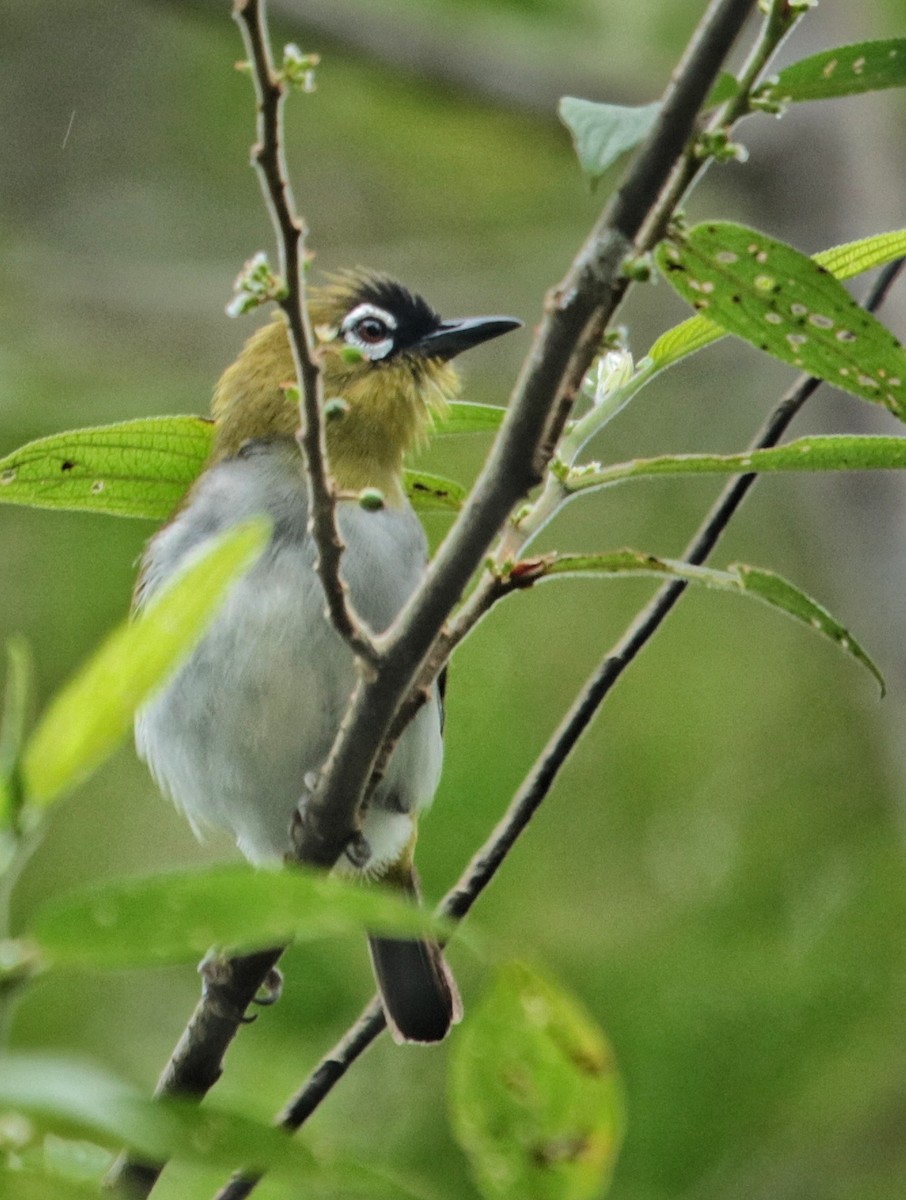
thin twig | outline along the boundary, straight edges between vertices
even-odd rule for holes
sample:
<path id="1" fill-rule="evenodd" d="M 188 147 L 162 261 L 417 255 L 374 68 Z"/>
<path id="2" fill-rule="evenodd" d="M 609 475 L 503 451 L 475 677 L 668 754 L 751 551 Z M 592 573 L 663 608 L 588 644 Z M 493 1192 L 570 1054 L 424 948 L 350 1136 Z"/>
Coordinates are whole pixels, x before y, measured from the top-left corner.
<path id="1" fill-rule="evenodd" d="M 216 960 L 216 971 L 203 964 L 204 984 L 201 997 L 157 1084 L 155 1096 L 181 1096 L 200 1100 L 220 1078 L 225 1054 L 241 1025 L 247 1022 L 246 1011 L 282 953 L 281 948 L 238 957 Z M 129 1155 L 123 1155 L 110 1173 L 107 1183 L 129 1200 L 142 1200 L 150 1194 L 165 1164 L 140 1161 Z"/>
<path id="2" fill-rule="evenodd" d="M 688 585 L 680 580 L 664 585 L 641 611 L 592 675 L 526 777 L 500 822 L 438 907 L 438 913 L 456 922 L 463 920 L 496 873 L 541 804 L 566 761 L 616 681 L 658 630 Z M 353 1025 L 279 1114 L 276 1122 L 290 1133 L 298 1130 L 342 1076 L 386 1026 L 377 996 L 373 998 Z M 704 564 L 758 476 L 754 472 L 733 479 L 725 488 L 687 547 L 683 560 L 696 565 Z M 749 447 L 749 452 L 776 446 L 798 412 L 823 381 L 804 375 L 780 400 Z M 901 259 L 886 267 L 864 301 L 867 312 L 877 311 L 906 261 Z M 257 1181 L 237 1177 L 218 1193 L 215 1200 L 245 1200 Z"/>
<path id="3" fill-rule="evenodd" d="M 360 680 L 317 787 L 303 812 L 299 841 L 308 861 L 332 866 L 356 832 L 356 815 L 396 712 L 409 691 L 440 629 L 516 503 L 537 483 L 553 450 L 552 419 L 558 413 L 561 423 L 600 342 L 600 336 L 630 284 L 622 275 L 623 263 L 692 133 L 697 113 L 738 33 L 755 4 L 753 0 L 713 0 L 689 46 L 682 69 L 668 89 L 659 125 L 630 168 L 625 185 L 603 213 L 560 286 L 548 294 L 544 318 L 516 386 L 501 429 L 486 464 L 460 516 L 431 563 L 426 580 L 411 599 L 390 631 L 376 640 L 384 659 L 377 679 Z M 336 837 L 322 836 L 326 813 L 330 813 Z"/>
<path id="4" fill-rule="evenodd" d="M 291 1134 L 299 1129 L 356 1060 L 386 1027 L 386 1020 L 380 1000 L 376 995 L 336 1045 L 321 1061 L 304 1085 L 292 1098 L 277 1118 L 276 1124 Z M 216 1195 L 214 1200 L 245 1200 L 260 1182 L 261 1176 L 236 1174 Z"/>
<path id="5" fill-rule="evenodd" d="M 257 103 L 257 139 L 251 154 L 277 239 L 280 257 L 280 273 L 285 283 L 285 295 L 278 301 L 287 319 L 290 344 L 300 389 L 301 428 L 298 439 L 304 455 L 310 500 L 310 525 L 318 551 L 317 565 L 332 623 L 362 661 L 373 668 L 378 658 L 372 637 L 348 603 L 347 589 L 340 572 L 344 546 L 337 526 L 335 497 L 328 471 L 322 415 L 323 388 L 305 301 L 304 277 L 306 225 L 296 210 L 285 162 L 282 135 L 282 106 L 287 87 L 274 68 L 266 22 L 264 0 L 235 0 L 234 12 L 249 58 Z"/>

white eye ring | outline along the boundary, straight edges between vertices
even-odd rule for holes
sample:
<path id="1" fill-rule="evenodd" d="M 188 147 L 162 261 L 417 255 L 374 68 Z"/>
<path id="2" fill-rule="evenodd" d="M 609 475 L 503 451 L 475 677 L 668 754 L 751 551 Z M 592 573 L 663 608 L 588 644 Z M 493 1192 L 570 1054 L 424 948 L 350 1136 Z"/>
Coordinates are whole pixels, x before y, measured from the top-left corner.
<path id="1" fill-rule="evenodd" d="M 345 342 L 361 352 L 364 356 L 373 361 L 378 361 L 387 357 L 394 348 L 394 338 L 393 334 L 397 327 L 397 322 L 393 315 L 371 303 L 362 303 L 350 312 L 343 321 L 341 329 Z M 368 322 L 374 327 L 381 326 L 386 332 L 386 336 L 368 337 L 365 332 Z"/>

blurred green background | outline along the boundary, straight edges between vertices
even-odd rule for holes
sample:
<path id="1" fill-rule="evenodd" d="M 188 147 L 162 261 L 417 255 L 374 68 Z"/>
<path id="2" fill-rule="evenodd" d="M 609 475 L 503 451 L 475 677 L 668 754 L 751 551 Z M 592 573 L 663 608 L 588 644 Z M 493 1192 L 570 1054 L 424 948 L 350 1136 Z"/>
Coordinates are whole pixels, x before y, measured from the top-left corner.
<path id="1" fill-rule="evenodd" d="M 711 594 L 690 594 L 608 701 L 539 815 L 473 914 L 482 938 L 451 950 L 469 1010 L 497 958 L 527 955 L 576 991 L 613 1040 L 628 1088 L 629 1130 L 612 1193 L 619 1200 L 758 1198 L 899 1200 L 906 1188 L 906 858 L 903 841 L 905 490 L 899 479 L 763 480 L 713 560 L 774 566 L 830 605 L 880 663 L 890 689 L 882 704 L 870 678 L 832 648 L 768 611 Z M 249 80 L 232 69 L 242 50 L 225 1 L 5 0 L 0 98 L 0 452 L 55 430 L 153 413 L 205 411 L 212 385 L 255 323 L 223 314 L 240 263 L 272 238 L 247 157 L 254 119 Z M 528 329 L 476 352 L 465 364 L 467 398 L 504 404 L 547 288 L 560 278 L 607 192 L 588 193 L 553 111 L 559 93 L 638 104 L 655 98 L 705 4 L 662 0 L 283 0 L 274 4 L 273 35 L 323 53 L 317 93 L 290 103 L 289 152 L 319 269 L 360 263 L 399 275 L 447 315 L 511 311 Z M 450 678 L 446 773 L 418 853 L 427 894 L 439 897 L 490 830 L 583 679 L 653 589 L 638 582 L 552 585 L 501 606 L 456 657 Z M 803 108 L 742 126 L 752 161 L 711 173 L 691 212 L 743 219 L 810 250 L 904 224 L 903 96 L 890 94 Z M 0 511 L 0 632 L 22 631 L 34 645 L 41 698 L 49 696 L 125 611 L 147 524 L 9 508 Z M 308 1127 L 311 1143 L 326 1156 L 360 1156 L 411 1180 L 436 1200 L 475 1195 L 444 1115 L 445 1050 L 397 1049 L 384 1038 L 338 1087 Z M 127 749 L 59 809 L 14 898 L 17 928 L 43 897 L 83 881 L 202 862 L 234 852 L 216 838 L 199 847 Z M 13 1045 L 85 1052 L 150 1089 L 194 1003 L 198 980 L 187 970 L 115 976 L 49 976 L 34 985 L 15 1015 Z M 285 999 L 238 1039 L 219 1095 L 266 1118 L 355 1017 L 372 988 L 364 946 L 343 941 L 289 953 Z M 663 451 L 741 449 L 789 375 L 739 345 L 722 343 L 643 394 L 594 450 L 607 460 Z M 717 490 L 713 483 L 660 481 L 577 502 L 546 538 L 563 550 L 628 546 L 676 555 Z M 787 60 L 834 44 L 905 32 L 899 0 L 822 4 L 784 51 Z M 665 287 L 638 289 L 622 314 L 636 355 L 685 312 Z M 900 431 L 890 417 L 824 391 L 795 428 Z M 425 458 L 436 469 L 468 479 L 488 448 L 479 438 L 435 446 Z M 159 1189 L 162 1200 L 208 1196 L 217 1181 L 175 1171 Z M 885 310 L 891 328 L 906 337 L 902 297 Z"/>

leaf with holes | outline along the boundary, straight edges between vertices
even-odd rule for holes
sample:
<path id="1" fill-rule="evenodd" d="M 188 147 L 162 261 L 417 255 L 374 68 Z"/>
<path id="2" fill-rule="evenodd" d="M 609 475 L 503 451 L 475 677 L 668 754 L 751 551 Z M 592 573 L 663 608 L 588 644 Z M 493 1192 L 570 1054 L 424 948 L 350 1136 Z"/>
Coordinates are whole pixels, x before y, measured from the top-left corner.
<path id="1" fill-rule="evenodd" d="M 214 427 L 212 421 L 192 415 L 148 418 L 60 433 L 28 443 L 0 460 L 0 502 L 73 511 L 83 511 L 160 521 L 167 520 L 201 471 L 210 452 Z M 410 500 L 419 511 L 459 511 L 466 491 L 457 482 L 421 471 L 405 471 L 404 481 Z M 506 410 L 494 406 L 454 401 L 435 429 L 437 436 L 494 431 L 499 427 Z"/>
<path id="2" fill-rule="evenodd" d="M 657 102 L 641 106 L 624 106 L 593 102 L 568 96 L 560 100 L 558 114 L 571 133 L 576 153 L 583 171 L 594 181 L 598 180 L 619 156 L 642 142 L 652 129 L 661 111 L 661 104 Z"/>
<path id="3" fill-rule="evenodd" d="M 134 619 L 125 621 L 108 638 L 68 684 L 53 699 L 25 746 L 21 766 L 23 792 L 26 803 L 45 805 L 76 784 L 110 754 L 131 725 L 134 712 L 163 681 L 202 636 L 234 581 L 258 559 L 269 539 L 270 525 L 264 518 L 246 522 L 213 539 L 204 553 L 191 560 Z"/>
<path id="4" fill-rule="evenodd" d="M 405 491 L 414 509 L 423 512 L 437 511 L 458 512 L 461 508 L 466 495 L 466 489 L 457 482 L 438 475 L 426 472 L 406 469 L 403 473 Z"/>
<path id="5" fill-rule="evenodd" d="M 853 44 L 821 52 L 785 67 L 775 79 L 767 81 L 754 98 L 756 102 L 763 99 L 775 104 L 819 100 L 869 92 L 889 88 L 906 86 L 906 37 Z"/>
<path id="6" fill-rule="evenodd" d="M 210 450 L 213 427 L 211 421 L 191 416 L 145 418 L 57 434 L 34 441 L 0 459 L 0 502 L 158 520 L 167 519 L 201 470 Z"/>
<path id="7" fill-rule="evenodd" d="M 871 236 L 825 250 L 814 255 L 813 261 L 824 267 L 837 279 L 847 280 L 873 267 L 884 265 L 906 254 L 906 229 Z M 697 316 L 688 319 L 662 334 L 652 346 L 648 355 L 657 370 L 662 370 L 727 335 L 727 331 L 704 316 Z"/>
<path id="8" fill-rule="evenodd" d="M 600 1028 L 579 1002 L 554 983 L 522 964 L 511 963 L 499 970 L 491 988 L 472 1013 L 451 1049 L 450 1098 L 454 1130 L 470 1161 L 481 1195 L 498 1200 L 597 1200 L 608 1188 L 622 1139 L 625 1122 L 622 1087 L 612 1049 Z"/>
<path id="9" fill-rule="evenodd" d="M 611 577 L 637 575 L 671 578 L 719 590 L 750 596 L 778 609 L 828 638 L 867 668 L 877 681 L 883 695 L 885 688 L 884 679 L 876 665 L 850 633 L 821 605 L 788 581 L 775 573 L 743 564 L 733 564 L 724 571 L 628 549 L 608 553 L 547 555 L 515 564 L 513 570 L 520 573 L 517 587 L 557 577 Z"/>
<path id="10" fill-rule="evenodd" d="M 661 272 L 683 298 L 728 332 L 734 333 L 771 355 L 866 400 L 884 405 L 902 419 L 906 416 L 906 351 L 883 325 L 859 306 L 829 271 L 795 249 L 760 232 L 730 223 L 713 223 L 697 226 L 681 237 L 660 244 L 656 257 Z"/>

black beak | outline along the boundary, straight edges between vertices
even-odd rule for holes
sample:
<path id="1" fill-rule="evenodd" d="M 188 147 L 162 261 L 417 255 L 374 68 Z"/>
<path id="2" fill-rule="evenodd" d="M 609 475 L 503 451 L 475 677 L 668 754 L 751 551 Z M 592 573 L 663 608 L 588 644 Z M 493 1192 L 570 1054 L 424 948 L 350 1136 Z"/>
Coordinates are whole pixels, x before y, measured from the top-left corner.
<path id="1" fill-rule="evenodd" d="M 446 361 L 466 350 L 522 326 L 522 321 L 507 317 L 480 317 L 445 321 L 436 329 L 409 347 L 410 352 Z"/>

